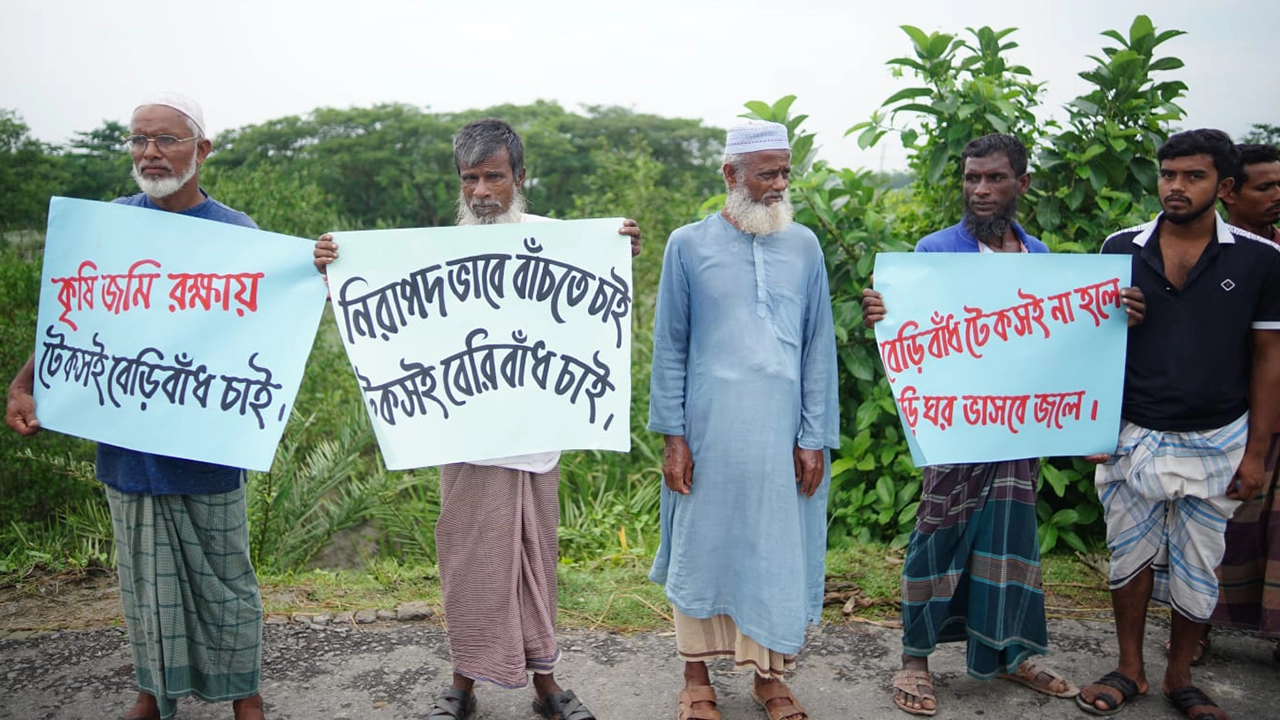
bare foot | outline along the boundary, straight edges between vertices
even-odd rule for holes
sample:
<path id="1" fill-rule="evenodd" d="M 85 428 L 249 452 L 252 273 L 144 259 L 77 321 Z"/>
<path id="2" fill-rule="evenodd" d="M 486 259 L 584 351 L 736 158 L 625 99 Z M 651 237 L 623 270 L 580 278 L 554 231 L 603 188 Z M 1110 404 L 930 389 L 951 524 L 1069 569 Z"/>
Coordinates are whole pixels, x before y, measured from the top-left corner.
<path id="1" fill-rule="evenodd" d="M 149 694 L 140 691 L 136 699 L 135 703 L 124 716 L 122 720 L 160 720 L 160 715 L 157 703 L 155 697 Z"/>
<path id="2" fill-rule="evenodd" d="M 232 705 L 235 720 L 265 720 L 265 716 L 263 710 L 263 700 L 261 694 L 256 694 L 253 696 L 233 701 Z"/>

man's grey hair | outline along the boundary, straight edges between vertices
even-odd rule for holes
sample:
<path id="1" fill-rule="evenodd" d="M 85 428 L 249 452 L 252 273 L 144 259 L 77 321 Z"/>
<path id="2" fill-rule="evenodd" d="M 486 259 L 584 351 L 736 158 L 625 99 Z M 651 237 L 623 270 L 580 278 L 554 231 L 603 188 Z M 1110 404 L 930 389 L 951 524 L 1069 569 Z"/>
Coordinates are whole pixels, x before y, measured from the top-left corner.
<path id="1" fill-rule="evenodd" d="M 735 169 L 735 175 L 741 172 L 744 166 L 744 154 L 726 153 L 723 160 L 723 164 L 733 166 Z"/>
<path id="2" fill-rule="evenodd" d="M 191 133 L 191 135 L 198 139 L 203 139 L 204 136 L 196 122 L 190 117 L 184 114 L 182 115 L 187 124 Z"/>
<path id="3" fill-rule="evenodd" d="M 463 126 L 454 137 L 453 145 L 456 170 L 461 174 L 462 169 L 476 166 L 497 154 L 505 148 L 508 154 L 513 176 L 518 176 L 524 168 L 524 150 L 521 138 L 507 122 L 493 118 L 486 118 L 471 122 Z"/>

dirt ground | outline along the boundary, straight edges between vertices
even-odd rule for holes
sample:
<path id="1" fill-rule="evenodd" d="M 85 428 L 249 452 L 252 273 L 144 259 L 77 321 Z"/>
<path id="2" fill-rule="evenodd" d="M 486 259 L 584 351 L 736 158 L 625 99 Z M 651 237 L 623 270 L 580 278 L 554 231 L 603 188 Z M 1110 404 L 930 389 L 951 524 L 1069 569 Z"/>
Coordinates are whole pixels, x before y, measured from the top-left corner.
<path id="1" fill-rule="evenodd" d="M 115 572 L 101 569 L 91 569 L 83 571 L 33 575 L 20 583 L 0 586 L 0 634 L 19 631 L 79 630 L 115 626 L 123 623 L 117 579 Z"/>

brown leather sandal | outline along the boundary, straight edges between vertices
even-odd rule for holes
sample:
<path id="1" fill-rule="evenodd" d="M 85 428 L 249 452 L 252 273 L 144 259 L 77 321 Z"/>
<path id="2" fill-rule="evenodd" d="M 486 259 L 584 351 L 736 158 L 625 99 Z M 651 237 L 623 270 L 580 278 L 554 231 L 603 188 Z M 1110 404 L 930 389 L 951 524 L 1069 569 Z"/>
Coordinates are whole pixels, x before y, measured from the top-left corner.
<path id="1" fill-rule="evenodd" d="M 752 681 L 750 694 L 769 716 L 770 720 L 808 720 L 809 716 L 787 685 L 780 681 L 766 683 L 758 692 L 756 684 Z M 785 699 L 786 703 L 780 703 L 770 707 L 768 703 L 776 699 Z"/>
<path id="2" fill-rule="evenodd" d="M 682 689 L 679 694 L 678 711 L 678 720 L 721 720 L 721 713 L 714 707 L 717 703 L 716 691 L 709 685 L 700 685 Z M 692 706 L 698 702 L 709 702 L 713 704 L 712 708 L 696 708 Z"/>

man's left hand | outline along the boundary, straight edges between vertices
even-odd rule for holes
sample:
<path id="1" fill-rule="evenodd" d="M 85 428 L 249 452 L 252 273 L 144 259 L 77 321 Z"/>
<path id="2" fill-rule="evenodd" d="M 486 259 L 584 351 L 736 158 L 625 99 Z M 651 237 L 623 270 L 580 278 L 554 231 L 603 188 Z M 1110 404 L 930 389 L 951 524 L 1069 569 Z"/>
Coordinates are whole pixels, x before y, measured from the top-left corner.
<path id="1" fill-rule="evenodd" d="M 636 221 L 629 219 L 625 219 L 623 225 L 619 230 L 619 235 L 628 235 L 631 239 L 631 251 L 632 257 L 638 256 L 641 251 L 641 232 Z"/>
<path id="2" fill-rule="evenodd" d="M 800 487 L 800 492 L 808 497 L 812 497 L 822 482 L 824 471 L 824 459 L 822 450 L 811 450 L 795 446 L 793 453 L 793 457 L 795 468 L 796 480 Z"/>
<path id="3" fill-rule="evenodd" d="M 1268 476 L 1262 460 L 1246 456 L 1241 462 L 1234 475 L 1227 492 L 1227 497 L 1245 502 L 1256 496 L 1263 488 L 1264 483 Z"/>
<path id="4" fill-rule="evenodd" d="M 1145 317 L 1145 298 L 1140 288 L 1135 286 L 1125 288 L 1120 291 L 1120 298 L 1128 319 L 1128 327 L 1132 327 L 1142 323 Z"/>

